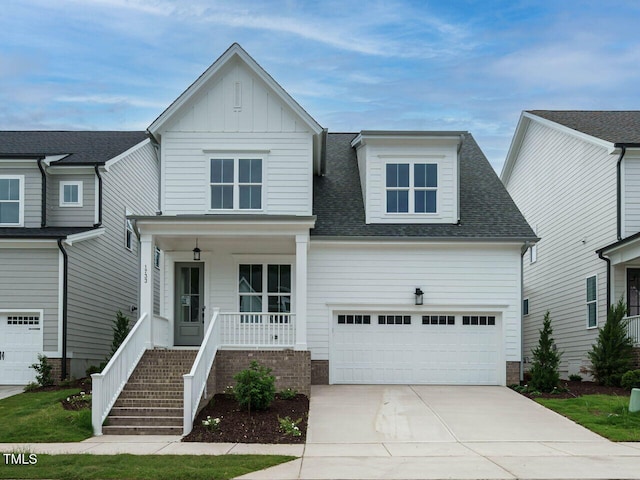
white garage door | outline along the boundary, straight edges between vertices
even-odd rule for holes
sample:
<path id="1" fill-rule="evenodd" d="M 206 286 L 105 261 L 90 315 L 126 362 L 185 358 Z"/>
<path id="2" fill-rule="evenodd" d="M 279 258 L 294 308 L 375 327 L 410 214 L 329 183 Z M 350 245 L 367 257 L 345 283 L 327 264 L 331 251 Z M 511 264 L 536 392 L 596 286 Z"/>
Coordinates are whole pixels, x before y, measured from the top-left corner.
<path id="1" fill-rule="evenodd" d="M 35 380 L 35 371 L 28 367 L 37 361 L 37 355 L 42 352 L 42 335 L 41 314 L 32 312 L 0 313 L 0 385 L 24 385 Z"/>
<path id="2" fill-rule="evenodd" d="M 446 384 L 495 385 L 501 382 L 500 369 L 504 369 L 501 359 L 501 329 L 499 316 L 492 314 L 444 314 L 414 315 L 391 313 L 339 313 L 334 316 L 330 363 L 330 383 L 363 384 Z"/>

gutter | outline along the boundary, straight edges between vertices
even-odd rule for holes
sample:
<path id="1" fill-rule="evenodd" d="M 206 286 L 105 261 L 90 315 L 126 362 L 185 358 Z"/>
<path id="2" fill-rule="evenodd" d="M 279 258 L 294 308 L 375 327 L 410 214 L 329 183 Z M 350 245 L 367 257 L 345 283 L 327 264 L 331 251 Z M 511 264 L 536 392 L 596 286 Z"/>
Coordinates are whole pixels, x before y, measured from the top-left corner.
<path id="1" fill-rule="evenodd" d="M 102 225 L 103 209 L 103 182 L 102 177 L 99 171 L 99 164 L 95 164 L 94 168 L 96 176 L 98 180 L 98 222 L 93 227 L 99 227 Z"/>
<path id="2" fill-rule="evenodd" d="M 47 201 L 46 197 L 47 187 L 46 173 L 43 165 L 44 157 L 37 158 L 37 164 L 41 174 L 42 179 L 41 184 L 41 226 L 42 228 L 46 227 L 47 222 L 46 215 Z"/>
<path id="3" fill-rule="evenodd" d="M 67 369 L 67 332 L 68 292 L 68 255 L 62 243 L 64 238 L 58 238 L 57 243 L 59 249 L 63 256 L 63 289 L 62 312 L 62 345 L 61 374 L 61 380 L 64 381 L 67 377 L 68 374 Z"/>

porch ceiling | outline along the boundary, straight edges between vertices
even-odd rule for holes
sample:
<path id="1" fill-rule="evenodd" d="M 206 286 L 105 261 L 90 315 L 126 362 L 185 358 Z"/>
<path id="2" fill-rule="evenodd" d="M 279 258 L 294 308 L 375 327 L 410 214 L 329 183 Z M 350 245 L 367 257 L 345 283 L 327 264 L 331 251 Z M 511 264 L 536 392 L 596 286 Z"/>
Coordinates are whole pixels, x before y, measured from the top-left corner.
<path id="1" fill-rule="evenodd" d="M 601 250 L 605 256 L 609 258 L 613 266 L 623 263 L 629 262 L 640 259 L 640 238 L 629 238 L 617 245 L 611 246 Z"/>

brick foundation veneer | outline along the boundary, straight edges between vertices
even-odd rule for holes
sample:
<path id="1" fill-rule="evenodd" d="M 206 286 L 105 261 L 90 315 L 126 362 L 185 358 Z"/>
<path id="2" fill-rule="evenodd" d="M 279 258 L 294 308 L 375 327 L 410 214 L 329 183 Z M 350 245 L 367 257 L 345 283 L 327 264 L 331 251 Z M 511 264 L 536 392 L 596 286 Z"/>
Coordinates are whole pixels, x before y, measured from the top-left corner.
<path id="1" fill-rule="evenodd" d="M 506 363 L 506 385 L 520 384 L 520 362 L 508 361 Z"/>
<path id="2" fill-rule="evenodd" d="M 310 351 L 295 351 L 291 350 L 277 351 L 258 350 L 252 351 L 218 350 L 212 372 L 215 377 L 215 391 L 223 392 L 227 385 L 235 385 L 234 375 L 247 368 L 253 360 L 271 369 L 275 379 L 276 392 L 288 388 L 294 389 L 310 397 L 311 373 Z"/>
<path id="3" fill-rule="evenodd" d="M 57 384 L 61 381 L 62 367 L 62 358 L 48 358 L 49 363 L 52 365 L 52 369 L 51 373 L 53 381 Z M 71 377 L 71 359 L 67 358 L 67 379 Z"/>
<path id="4" fill-rule="evenodd" d="M 634 347 L 633 350 L 632 364 L 634 369 L 640 369 L 640 347 Z"/>
<path id="5" fill-rule="evenodd" d="M 329 360 L 311 360 L 311 385 L 329 385 Z"/>

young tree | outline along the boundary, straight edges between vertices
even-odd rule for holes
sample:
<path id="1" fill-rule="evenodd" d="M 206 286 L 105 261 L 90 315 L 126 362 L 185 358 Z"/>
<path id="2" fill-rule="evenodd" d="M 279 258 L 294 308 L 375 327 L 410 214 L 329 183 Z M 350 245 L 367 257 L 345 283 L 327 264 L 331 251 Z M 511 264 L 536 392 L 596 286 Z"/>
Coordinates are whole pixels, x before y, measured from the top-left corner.
<path id="1" fill-rule="evenodd" d="M 605 326 L 599 330 L 598 338 L 588 355 L 591 361 L 591 373 L 598 383 L 608 386 L 620 386 L 622 375 L 631 369 L 633 344 L 632 340 L 627 336 L 626 306 L 622 298 L 616 304 L 610 308 Z"/>
<path id="2" fill-rule="evenodd" d="M 533 357 L 533 366 L 530 372 L 531 376 L 530 387 L 543 392 L 550 392 L 558 385 L 559 379 L 559 365 L 561 354 L 556 351 L 552 335 L 553 331 L 549 312 L 547 311 L 544 317 L 542 330 L 539 331 L 540 335 L 538 346 L 532 351 Z"/>
<path id="3" fill-rule="evenodd" d="M 119 310 L 116 314 L 116 318 L 113 322 L 113 338 L 111 351 L 109 356 L 112 356 L 117 350 L 125 339 L 128 334 L 130 329 L 129 324 L 130 319 L 126 316 Z"/>

